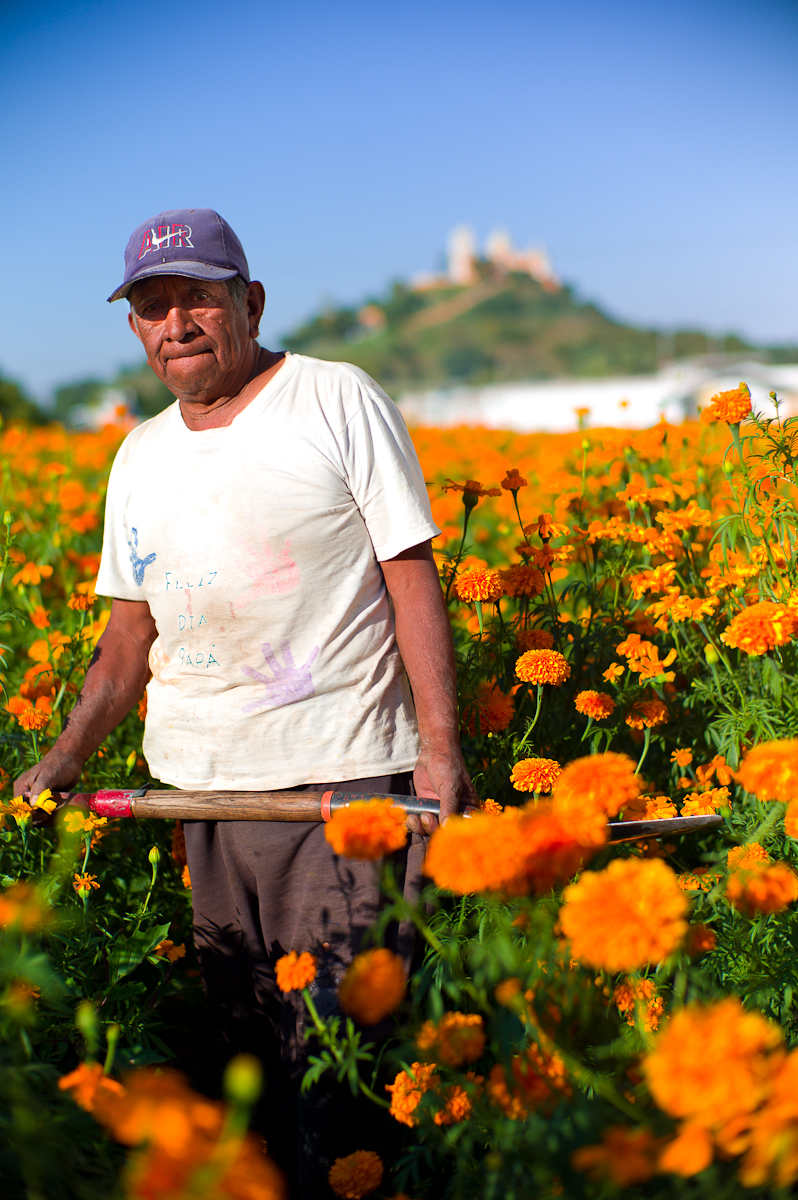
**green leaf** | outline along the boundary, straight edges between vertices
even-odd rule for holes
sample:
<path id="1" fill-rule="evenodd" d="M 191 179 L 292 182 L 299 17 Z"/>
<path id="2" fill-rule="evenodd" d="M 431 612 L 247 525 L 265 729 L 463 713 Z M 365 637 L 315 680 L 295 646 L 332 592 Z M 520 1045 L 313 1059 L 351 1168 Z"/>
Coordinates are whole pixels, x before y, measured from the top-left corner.
<path id="1" fill-rule="evenodd" d="M 116 982 L 138 966 L 148 954 L 152 952 L 159 943 L 166 938 L 169 930 L 169 923 L 153 927 L 148 930 L 139 930 L 130 937 L 120 936 L 116 939 L 113 951 L 109 957 L 109 970 L 112 983 Z"/>

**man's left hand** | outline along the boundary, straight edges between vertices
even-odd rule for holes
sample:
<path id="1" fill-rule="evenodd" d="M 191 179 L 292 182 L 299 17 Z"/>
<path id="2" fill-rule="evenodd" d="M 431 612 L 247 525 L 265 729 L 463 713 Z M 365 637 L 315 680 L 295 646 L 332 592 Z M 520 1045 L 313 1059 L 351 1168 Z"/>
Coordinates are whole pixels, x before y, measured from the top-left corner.
<path id="1" fill-rule="evenodd" d="M 459 745 L 441 749 L 422 750 L 414 772 L 414 783 L 417 795 L 422 798 L 440 800 L 440 822 L 445 823 L 449 816 L 478 809 L 479 803 L 473 784 L 467 772 Z M 419 833 L 431 833 L 438 825 L 438 820 L 430 814 L 408 817 L 407 824 L 409 831 Z"/>

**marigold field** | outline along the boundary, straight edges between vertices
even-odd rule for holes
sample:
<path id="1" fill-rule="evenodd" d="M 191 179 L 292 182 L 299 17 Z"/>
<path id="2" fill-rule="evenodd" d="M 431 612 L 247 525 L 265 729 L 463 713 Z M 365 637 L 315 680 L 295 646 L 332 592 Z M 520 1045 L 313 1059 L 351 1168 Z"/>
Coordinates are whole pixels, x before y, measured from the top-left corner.
<path id="1" fill-rule="evenodd" d="M 550 1197 L 780 1197 L 798 1189 L 798 736 L 797 422 L 756 417 L 744 386 L 715 400 L 699 421 L 641 431 L 597 430 L 554 436 L 463 429 L 414 431 L 440 535 L 434 542 L 458 651 L 463 748 L 483 806 L 472 818 L 454 818 L 429 841 L 426 891 L 411 907 L 383 861 L 407 836 L 391 805 L 367 803 L 335 815 L 326 832 L 337 854 L 373 860 L 387 904 L 369 944 L 341 983 L 339 1015 L 320 1017 L 314 1001 L 314 946 L 296 946 L 277 966 L 279 987 L 303 994 L 311 1033 L 307 1088 L 329 1072 L 388 1111 L 405 1138 L 396 1161 L 383 1161 L 367 1143 L 330 1170 L 329 1196 L 470 1200 L 546 1200 Z M 257 1060 L 239 1055 L 214 1085 L 190 920 L 190 884 L 179 827 L 173 822 L 104 820 L 41 796 L 34 812 L 12 783 L 57 737 L 108 617 L 109 601 L 94 596 L 106 475 L 123 434 L 113 426 L 94 434 L 14 426 L 0 430 L 5 542 L 2 587 L 2 824 L 0 848 L 0 1176 L 9 1199 L 276 1200 L 287 1195 L 281 1174 L 249 1124 L 264 1083 Z M 82 789 L 149 782 L 141 752 L 144 699 L 86 765 Z M 394 918 L 413 921 L 426 953 L 410 980 L 380 937 Z M 678 817 L 714 815 L 720 821 L 682 835 Z M 637 821 L 664 820 L 662 836 L 635 837 Z M 386 1048 L 371 1033 L 387 1016 L 394 1030 Z M 628 825 L 627 841 L 608 842 L 609 821 Z"/>

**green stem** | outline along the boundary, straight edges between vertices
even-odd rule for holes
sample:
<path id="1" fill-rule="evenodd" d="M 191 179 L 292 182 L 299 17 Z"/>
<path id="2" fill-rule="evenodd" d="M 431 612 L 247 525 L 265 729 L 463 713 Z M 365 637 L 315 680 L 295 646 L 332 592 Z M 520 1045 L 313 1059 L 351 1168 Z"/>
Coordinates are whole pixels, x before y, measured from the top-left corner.
<path id="1" fill-rule="evenodd" d="M 461 560 L 466 538 L 468 525 L 471 512 L 476 502 L 467 505 L 465 499 L 466 493 L 464 493 L 463 500 L 465 510 L 464 515 L 463 532 L 460 545 L 451 568 L 445 594 L 445 601 L 448 605 L 451 587 L 457 572 L 457 569 Z"/>
<path id="2" fill-rule="evenodd" d="M 541 710 L 543 694 L 543 684 L 537 684 L 537 701 L 535 714 L 523 737 L 515 748 L 516 754 L 524 747 L 539 718 Z"/>
<path id="3" fill-rule="evenodd" d="M 636 768 L 635 775 L 638 775 L 641 769 L 647 755 L 650 743 L 651 735 L 651 729 L 647 727 L 645 730 L 644 739 L 644 747 Z"/>

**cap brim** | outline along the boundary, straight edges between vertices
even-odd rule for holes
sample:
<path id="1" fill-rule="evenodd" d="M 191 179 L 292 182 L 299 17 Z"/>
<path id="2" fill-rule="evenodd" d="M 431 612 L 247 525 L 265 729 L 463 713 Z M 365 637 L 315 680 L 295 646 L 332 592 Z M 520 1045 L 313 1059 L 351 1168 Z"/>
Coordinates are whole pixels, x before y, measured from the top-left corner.
<path id="1" fill-rule="evenodd" d="M 140 281 L 154 276 L 167 275 L 177 275 L 185 277 L 216 281 L 232 278 L 241 273 L 233 269 L 219 267 L 195 261 L 187 260 L 165 263 L 149 266 L 136 273 L 134 277 L 115 290 L 108 298 L 109 303 L 127 297 L 130 290 Z"/>

